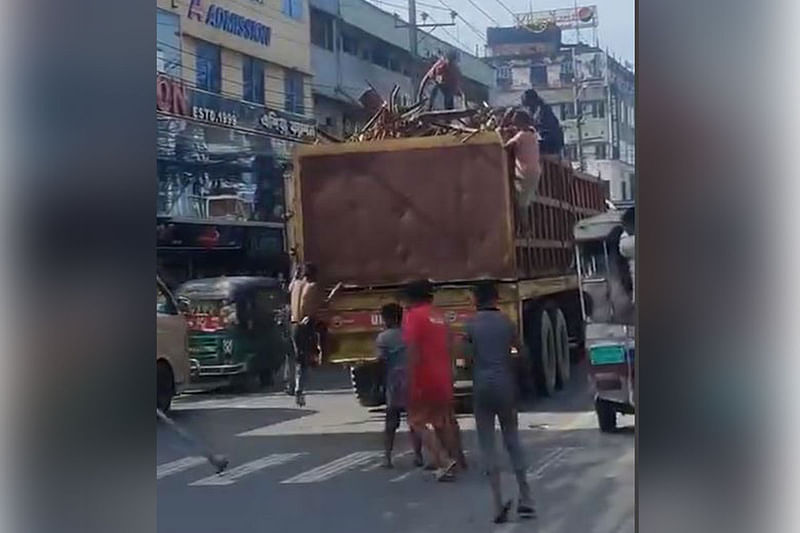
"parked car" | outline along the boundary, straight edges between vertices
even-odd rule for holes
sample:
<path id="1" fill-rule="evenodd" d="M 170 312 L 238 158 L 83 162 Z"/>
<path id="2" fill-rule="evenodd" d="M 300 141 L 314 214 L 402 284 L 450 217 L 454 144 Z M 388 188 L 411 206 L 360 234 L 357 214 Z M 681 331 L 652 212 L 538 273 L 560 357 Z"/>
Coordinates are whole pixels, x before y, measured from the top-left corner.
<path id="1" fill-rule="evenodd" d="M 187 324 L 183 313 L 188 309 L 185 302 L 179 302 L 162 281 L 157 276 L 157 303 L 156 307 L 157 331 L 157 408 L 164 412 L 169 410 L 174 396 L 182 391 L 190 382 L 191 366 L 188 352 L 187 331 Z"/>

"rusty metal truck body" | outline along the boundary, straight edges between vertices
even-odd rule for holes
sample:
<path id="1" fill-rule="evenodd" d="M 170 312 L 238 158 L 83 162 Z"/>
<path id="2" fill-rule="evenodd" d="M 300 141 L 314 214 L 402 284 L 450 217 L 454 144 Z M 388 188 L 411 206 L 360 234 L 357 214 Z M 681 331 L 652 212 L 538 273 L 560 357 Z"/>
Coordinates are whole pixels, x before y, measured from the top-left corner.
<path id="1" fill-rule="evenodd" d="M 400 301 L 400 287 L 412 280 L 426 278 L 436 283 L 435 303 L 441 307 L 457 333 L 475 311 L 469 291 L 476 280 L 489 279 L 498 281 L 502 308 L 517 325 L 526 347 L 520 361 L 529 377 L 541 394 L 548 394 L 569 378 L 570 346 L 578 345 L 583 329 L 571 231 L 576 221 L 604 209 L 605 189 L 598 179 L 573 171 L 569 163 L 545 157 L 538 197 L 527 212 L 529 232 L 523 232 L 515 219 L 508 156 L 497 133 L 480 133 L 467 140 L 450 135 L 366 142 L 305 146 L 298 149 L 290 200 L 293 210 L 288 232 L 295 260 L 316 263 L 323 285 L 344 284 L 326 310 L 323 361 L 352 365 L 355 389 L 363 405 L 381 404 L 382 384 L 376 365 L 374 339 L 382 327 L 379 310 L 383 304 Z M 454 362 L 456 390 L 467 395 L 471 385 L 468 359 L 457 356 Z"/>

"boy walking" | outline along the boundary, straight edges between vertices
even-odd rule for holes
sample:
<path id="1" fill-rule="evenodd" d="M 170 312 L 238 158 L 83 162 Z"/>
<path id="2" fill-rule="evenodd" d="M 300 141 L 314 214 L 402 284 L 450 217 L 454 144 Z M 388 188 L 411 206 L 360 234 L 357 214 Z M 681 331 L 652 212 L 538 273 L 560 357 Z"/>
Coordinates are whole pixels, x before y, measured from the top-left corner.
<path id="1" fill-rule="evenodd" d="M 383 362 L 386 372 L 386 406 L 384 439 L 385 457 L 383 467 L 393 469 L 392 454 L 396 432 L 399 427 L 402 413 L 407 409 L 407 364 L 406 349 L 402 339 L 401 323 L 402 319 L 402 308 L 397 304 L 393 303 L 382 306 L 381 313 L 386 329 L 378 335 L 376 342 L 378 353 L 378 359 Z M 411 436 L 415 457 L 414 462 L 415 466 L 423 466 L 421 441 L 412 431 Z"/>
<path id="2" fill-rule="evenodd" d="M 516 380 L 514 375 L 511 348 L 519 345 L 514 325 L 497 307 L 498 293 L 494 283 L 486 282 L 476 287 L 474 293 L 478 313 L 466 325 L 466 339 L 473 357 L 473 384 L 474 414 L 480 447 L 489 476 L 495 514 L 494 523 L 506 523 L 511 501 L 504 502 L 501 494 L 500 473 L 495 450 L 495 418 L 499 419 L 504 443 L 514 469 L 519 488 L 518 515 L 524 518 L 535 517 L 530 489 L 527 479 L 527 464 L 519 441 L 516 402 Z"/>

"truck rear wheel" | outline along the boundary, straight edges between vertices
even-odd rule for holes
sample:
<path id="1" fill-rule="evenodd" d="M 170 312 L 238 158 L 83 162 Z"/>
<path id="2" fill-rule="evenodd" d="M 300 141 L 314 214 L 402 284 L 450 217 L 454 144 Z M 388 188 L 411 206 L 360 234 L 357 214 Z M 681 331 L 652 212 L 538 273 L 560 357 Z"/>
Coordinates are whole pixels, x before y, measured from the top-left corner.
<path id="1" fill-rule="evenodd" d="M 561 309 L 557 309 L 551 313 L 554 330 L 554 341 L 557 376 L 556 384 L 558 388 L 562 388 L 569 382 L 571 374 L 571 363 L 569 343 L 569 335 L 565 316 Z"/>
<path id="2" fill-rule="evenodd" d="M 550 396 L 554 393 L 556 386 L 557 364 L 554 332 L 552 322 L 547 311 L 543 310 L 536 316 L 536 323 L 532 324 L 532 329 L 531 356 L 533 357 L 534 375 L 539 392 L 544 396 Z"/>
<path id="3" fill-rule="evenodd" d="M 356 366 L 350 366 L 352 384 L 358 400 L 361 405 L 365 407 L 377 407 L 385 403 L 385 393 L 382 375 L 380 372 L 382 366 L 374 363 L 366 363 Z"/>
<path id="4" fill-rule="evenodd" d="M 607 433 L 615 431 L 616 427 L 617 417 L 616 409 L 610 402 L 597 398 L 595 401 L 595 409 L 599 427 L 601 431 Z"/>

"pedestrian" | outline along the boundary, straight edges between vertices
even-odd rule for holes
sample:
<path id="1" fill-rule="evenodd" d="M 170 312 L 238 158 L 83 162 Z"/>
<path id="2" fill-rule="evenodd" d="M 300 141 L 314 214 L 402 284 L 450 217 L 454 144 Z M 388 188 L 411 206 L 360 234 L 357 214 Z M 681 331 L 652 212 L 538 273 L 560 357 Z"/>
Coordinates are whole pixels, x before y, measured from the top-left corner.
<path id="1" fill-rule="evenodd" d="M 627 260 L 631 283 L 631 301 L 635 303 L 635 208 L 631 206 L 623 215 L 622 220 L 623 232 L 620 238 L 619 247 L 620 255 Z"/>
<path id="2" fill-rule="evenodd" d="M 535 90 L 529 89 L 523 95 L 521 104 L 527 108 L 534 126 L 540 137 L 539 144 L 541 154 L 561 155 L 564 145 L 564 132 L 558 119 L 554 114 L 551 107 L 541 98 Z"/>
<path id="3" fill-rule="evenodd" d="M 291 341 L 291 350 L 286 352 L 284 368 L 284 375 L 285 391 L 287 395 L 294 396 L 295 392 L 295 378 L 297 354 L 294 342 L 294 332 L 296 321 L 296 314 L 299 314 L 300 298 L 304 281 L 303 264 L 299 262 L 294 269 L 291 280 L 287 288 L 289 295 L 289 302 L 286 316 L 289 322 L 289 338 Z"/>
<path id="4" fill-rule="evenodd" d="M 303 267 L 303 279 L 293 281 L 290 294 L 291 310 L 292 338 L 294 349 L 294 393 L 297 405 L 301 407 L 305 406 L 305 389 L 308 367 L 316 347 L 316 334 L 315 329 L 318 319 L 318 314 L 321 308 L 323 301 L 320 288 L 317 282 L 317 266 L 307 262 Z"/>
<path id="5" fill-rule="evenodd" d="M 409 305 L 402 322 L 402 337 L 406 346 L 409 366 L 408 421 L 411 428 L 421 439 L 436 469 L 436 478 L 440 481 L 449 481 L 454 479 L 453 471 L 458 461 L 447 451 L 457 449 L 457 444 L 451 441 L 453 435 L 451 421 L 453 394 L 451 354 L 453 346 L 452 336 L 446 324 L 443 312 L 433 305 L 433 286 L 428 280 L 411 282 L 405 290 Z"/>
<path id="6" fill-rule="evenodd" d="M 430 99 L 428 103 L 428 110 L 432 109 L 437 96 L 440 92 L 444 99 L 444 109 L 451 110 L 455 108 L 455 96 L 459 95 L 464 101 L 464 95 L 461 85 L 461 73 L 458 64 L 459 58 L 457 50 L 450 50 L 447 54 L 439 58 L 431 67 L 423 78 L 419 86 L 418 95 L 418 101 L 422 99 L 425 86 L 430 82 L 434 82 L 434 87 L 431 93 Z"/>
<path id="7" fill-rule="evenodd" d="M 382 306 L 381 313 L 385 328 L 378 336 L 376 342 L 378 360 L 382 362 L 385 368 L 386 400 L 384 443 L 385 458 L 383 466 L 387 468 L 393 468 L 392 455 L 396 432 L 399 427 L 402 414 L 407 409 L 407 384 L 408 364 L 406 350 L 402 337 L 401 323 L 403 311 L 400 305 L 393 303 Z M 414 453 L 414 466 L 423 466 L 422 445 L 420 438 L 411 430 L 411 436 Z"/>
<path id="8" fill-rule="evenodd" d="M 534 517 L 535 513 L 529 485 L 527 479 L 527 465 L 518 435 L 517 393 L 512 356 L 512 347 L 520 348 L 514 323 L 497 308 L 498 294 L 496 286 L 493 282 L 484 282 L 475 287 L 474 294 L 477 313 L 466 325 L 466 341 L 473 360 L 473 387 L 474 415 L 479 442 L 485 467 L 488 472 L 494 509 L 494 523 L 506 522 L 512 501 L 504 502 L 502 497 L 499 466 L 495 451 L 495 418 L 499 419 L 504 445 L 510 457 L 519 487 L 518 513 L 520 517 Z"/>

